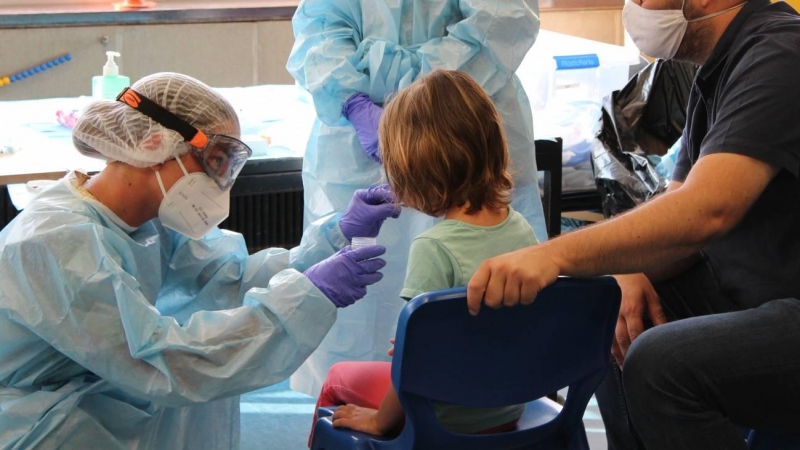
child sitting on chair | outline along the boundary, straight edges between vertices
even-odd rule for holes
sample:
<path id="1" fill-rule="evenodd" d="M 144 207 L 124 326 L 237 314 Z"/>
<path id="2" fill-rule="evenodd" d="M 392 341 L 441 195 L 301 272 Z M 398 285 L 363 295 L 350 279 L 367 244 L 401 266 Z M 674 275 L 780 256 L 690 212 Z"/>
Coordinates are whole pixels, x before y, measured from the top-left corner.
<path id="1" fill-rule="evenodd" d="M 436 70 L 400 92 L 388 105 L 381 120 L 379 129 L 381 154 L 389 184 L 400 203 L 433 216 L 444 216 L 444 220 L 417 237 L 412 243 L 404 286 L 399 296 L 407 300 L 426 292 L 465 285 L 484 260 L 537 243 L 533 230 L 523 216 L 510 208 L 512 180 L 507 168 L 509 158 L 502 124 L 490 98 L 474 80 L 462 72 Z M 402 430 L 405 414 L 391 382 L 391 362 L 342 362 L 331 367 L 316 407 L 342 405 L 333 416 L 333 425 L 376 435 L 394 434 Z M 443 427 L 456 433 L 469 434 L 495 433 L 513 429 L 524 409 L 524 404 L 498 408 L 477 408 L 435 403 L 436 416 Z"/>

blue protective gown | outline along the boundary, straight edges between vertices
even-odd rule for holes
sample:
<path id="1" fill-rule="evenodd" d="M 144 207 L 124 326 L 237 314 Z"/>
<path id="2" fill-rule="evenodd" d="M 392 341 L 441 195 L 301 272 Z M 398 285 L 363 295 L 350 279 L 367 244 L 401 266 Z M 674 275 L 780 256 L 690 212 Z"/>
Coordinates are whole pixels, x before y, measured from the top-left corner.
<path id="1" fill-rule="evenodd" d="M 510 169 L 516 185 L 512 206 L 531 223 L 540 242 L 547 238 L 536 178 L 532 117 L 528 98 L 514 73 L 533 44 L 539 29 L 538 0 L 303 0 L 293 19 L 296 42 L 286 67 L 300 85 L 311 93 L 318 117 L 311 134 L 304 159 L 305 217 L 307 224 L 333 212 L 344 211 L 355 189 L 381 182 L 383 168 L 365 155 L 353 127 L 341 114 L 346 99 L 357 93 L 367 93 L 376 104 L 382 104 L 387 96 L 435 69 L 461 70 L 472 76 L 491 96 L 505 124 L 512 162 Z M 417 212 L 404 210 L 400 219 L 385 223 L 377 242 L 387 247 L 385 279 L 370 288 L 364 300 L 340 313 L 336 324 L 317 350 L 291 379 L 293 388 L 317 396 L 330 365 L 341 360 L 385 360 L 390 338 L 394 336 L 399 311 L 404 302 L 399 298 L 411 241 L 417 235 L 434 224 L 434 220 Z"/>
<path id="2" fill-rule="evenodd" d="M 241 235 L 215 229 L 201 241 L 193 241 L 161 226 L 157 219 L 131 230 L 102 204 L 84 197 L 66 177 L 39 196 L 0 233 L 0 449 L 236 449 L 239 441 L 239 394 L 284 380 L 308 357 L 333 325 L 337 312 L 331 302 L 300 272 L 346 244 L 336 221 L 322 221 L 309 227 L 303 247 L 291 250 L 269 249 L 249 256 Z"/>

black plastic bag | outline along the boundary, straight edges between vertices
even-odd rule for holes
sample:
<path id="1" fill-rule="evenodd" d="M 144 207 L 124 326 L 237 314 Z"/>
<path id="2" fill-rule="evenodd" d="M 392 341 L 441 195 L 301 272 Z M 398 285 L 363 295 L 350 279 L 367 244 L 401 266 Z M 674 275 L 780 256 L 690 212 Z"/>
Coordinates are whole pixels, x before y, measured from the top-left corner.
<path id="1" fill-rule="evenodd" d="M 612 111 L 623 151 L 633 152 L 649 155 L 663 155 L 680 138 L 686 122 L 686 111 L 692 84 L 698 67 L 688 62 L 657 60 L 646 67 L 629 81 L 623 89 L 612 94 L 610 101 L 607 97 L 604 107 L 610 112 Z"/>
<path id="2" fill-rule="evenodd" d="M 662 155 L 680 138 L 684 128 L 689 94 L 697 66 L 683 62 L 659 60 L 652 63 L 631 79 L 624 89 L 611 94 L 604 102 L 601 128 L 592 150 L 593 169 L 597 188 L 601 195 L 604 217 L 610 217 L 630 209 L 646 201 L 666 189 L 666 179 L 660 177 L 645 155 L 651 154 Z"/>

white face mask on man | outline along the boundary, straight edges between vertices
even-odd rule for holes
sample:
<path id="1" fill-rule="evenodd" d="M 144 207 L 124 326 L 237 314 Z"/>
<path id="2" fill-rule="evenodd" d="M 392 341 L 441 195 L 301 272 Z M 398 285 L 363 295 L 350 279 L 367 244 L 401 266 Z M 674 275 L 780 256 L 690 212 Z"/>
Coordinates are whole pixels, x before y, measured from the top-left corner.
<path id="1" fill-rule="evenodd" d="M 230 189 L 221 190 L 215 181 L 205 173 L 201 172 L 189 174 L 180 159 L 175 158 L 185 175 L 166 192 L 159 171 L 156 175 L 159 185 L 164 196 L 158 212 L 158 216 L 163 226 L 196 240 L 200 239 L 228 217 L 230 205 Z"/>
<path id="2" fill-rule="evenodd" d="M 681 10 L 653 10 L 645 8 L 631 0 L 627 0 L 623 10 L 623 24 L 634 42 L 641 52 L 650 57 L 664 59 L 670 59 L 674 58 L 682 42 L 689 23 L 697 22 L 713 18 L 740 7 L 743 3 L 709 15 L 689 20 L 684 15 L 685 0 L 683 0 Z"/>

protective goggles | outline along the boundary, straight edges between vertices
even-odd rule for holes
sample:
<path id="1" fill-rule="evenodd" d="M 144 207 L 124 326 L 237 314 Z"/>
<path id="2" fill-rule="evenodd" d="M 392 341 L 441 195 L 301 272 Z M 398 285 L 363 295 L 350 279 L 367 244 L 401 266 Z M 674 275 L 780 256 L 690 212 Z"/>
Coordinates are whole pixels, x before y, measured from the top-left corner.
<path id="1" fill-rule="evenodd" d="M 118 96 L 116 100 L 124 103 L 149 117 L 163 126 L 179 133 L 192 148 L 194 153 L 198 158 L 204 170 L 216 183 L 223 190 L 229 189 L 253 152 L 246 144 L 235 138 L 226 135 L 212 134 L 207 135 L 143 95 L 129 88 L 125 88 Z"/>

